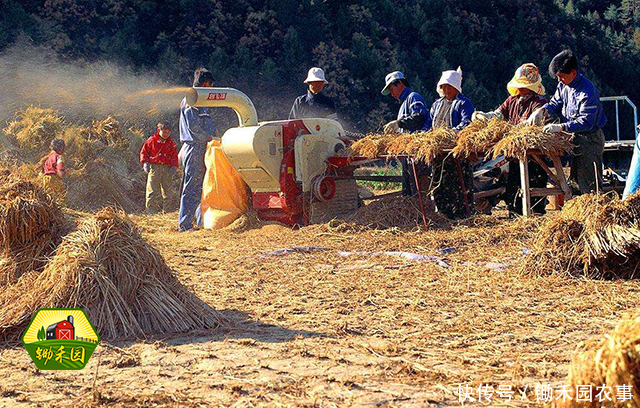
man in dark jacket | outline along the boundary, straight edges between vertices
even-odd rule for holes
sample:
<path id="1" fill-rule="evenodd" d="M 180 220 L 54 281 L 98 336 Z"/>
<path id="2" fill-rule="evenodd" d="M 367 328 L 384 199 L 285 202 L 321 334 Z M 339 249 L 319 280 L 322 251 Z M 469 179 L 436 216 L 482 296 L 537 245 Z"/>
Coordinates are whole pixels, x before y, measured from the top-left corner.
<path id="1" fill-rule="evenodd" d="M 564 50 L 555 56 L 549 65 L 549 74 L 558 80 L 558 85 L 555 93 L 549 103 L 534 112 L 529 119 L 529 123 L 540 124 L 553 115 L 559 118 L 561 123 L 552 123 L 545 126 L 544 131 L 554 133 L 563 131 L 573 134 L 572 142 L 575 146 L 571 160 L 571 179 L 576 182 L 582 194 L 595 191 L 598 184 L 602 185 L 602 161 L 604 146 L 604 134 L 602 129 L 606 123 L 606 118 L 600 100 L 599 92 L 591 81 L 578 72 L 578 65 L 576 56 L 569 50 Z"/>
<path id="2" fill-rule="evenodd" d="M 401 103 L 396 120 L 387 123 L 384 127 L 385 133 L 397 133 L 395 132 L 408 133 L 418 131 L 423 131 L 428 129 L 429 115 L 424 98 L 419 94 L 411 89 L 403 73 L 398 70 L 387 75 L 385 79 L 385 86 L 381 92 L 385 96 L 390 94 Z M 402 159 L 402 194 L 406 196 L 412 195 L 416 190 L 414 178 L 405 159 Z M 420 164 L 416 163 L 418 174 L 424 171 L 424 166 Z"/>
<path id="3" fill-rule="evenodd" d="M 295 100 L 288 119 L 321 118 L 338 119 L 334 103 L 332 99 L 325 95 L 322 91 L 324 87 L 328 82 L 325 77 L 324 71 L 321 68 L 313 67 L 309 71 L 304 83 L 308 85 L 308 90 L 306 94 L 300 96 Z"/>

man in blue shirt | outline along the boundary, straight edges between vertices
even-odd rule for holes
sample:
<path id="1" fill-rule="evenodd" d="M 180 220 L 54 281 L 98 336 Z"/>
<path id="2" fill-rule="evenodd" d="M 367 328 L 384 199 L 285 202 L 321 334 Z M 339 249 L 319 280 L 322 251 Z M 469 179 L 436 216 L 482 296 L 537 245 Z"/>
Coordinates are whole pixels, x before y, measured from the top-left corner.
<path id="1" fill-rule="evenodd" d="M 179 156 L 183 167 L 184 173 L 179 213 L 179 221 L 178 230 L 187 231 L 193 228 L 194 215 L 196 224 L 202 226 L 201 203 L 203 184 L 206 171 L 205 163 L 206 145 L 214 137 L 215 131 L 214 125 L 211 115 L 212 108 L 198 108 L 187 105 L 186 98 L 181 101 L 179 128 L 180 132 L 180 140 L 183 144 Z M 194 74 L 193 87 L 213 87 L 213 77 L 210 71 L 200 67 Z"/>
<path id="2" fill-rule="evenodd" d="M 295 100 L 288 119 L 321 118 L 327 118 L 337 120 L 338 118 L 333 100 L 321 92 L 328 82 L 322 69 L 317 67 L 314 67 L 309 70 L 308 75 L 304 83 L 308 85 L 308 90 L 306 94 L 300 96 Z"/>
<path id="3" fill-rule="evenodd" d="M 387 75 L 385 79 L 385 86 L 381 92 L 385 96 L 390 94 L 401 103 L 397 119 L 386 124 L 384 128 L 384 133 L 396 133 L 398 132 L 407 133 L 427 130 L 430 122 L 429 115 L 424 98 L 420 94 L 413 92 L 403 73 L 398 70 Z M 416 190 L 415 183 L 406 160 L 402 159 L 402 194 L 406 196 L 411 196 Z M 416 164 L 418 173 L 424 173 L 424 166 Z"/>
<path id="4" fill-rule="evenodd" d="M 534 112 L 529 119 L 528 123 L 537 124 L 543 123 L 549 116 L 557 116 L 561 122 L 548 124 L 544 128 L 545 132 L 555 133 L 563 131 L 574 134 L 572 142 L 575 146 L 571 162 L 571 177 L 577 184 L 581 193 L 587 193 L 595 191 L 597 186 L 602 184 L 602 160 L 605 140 L 602 128 L 606 123 L 606 118 L 599 99 L 600 95 L 594 84 L 578 72 L 578 66 L 577 59 L 571 51 L 565 50 L 553 57 L 549 67 L 549 74 L 558 80 L 558 85 L 555 93 L 550 102 Z"/>

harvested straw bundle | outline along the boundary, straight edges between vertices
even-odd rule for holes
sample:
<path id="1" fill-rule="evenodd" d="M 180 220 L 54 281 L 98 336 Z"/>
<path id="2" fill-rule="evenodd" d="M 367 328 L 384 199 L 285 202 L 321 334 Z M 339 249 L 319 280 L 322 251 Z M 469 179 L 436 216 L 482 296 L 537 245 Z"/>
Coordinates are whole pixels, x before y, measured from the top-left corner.
<path id="1" fill-rule="evenodd" d="M 414 154 L 415 158 L 427 164 L 431 164 L 447 150 L 456 146 L 457 134 L 453 129 L 442 127 L 439 128 L 434 128 L 427 132 L 419 133 L 415 134 L 415 142 L 408 148 L 415 152 Z"/>
<path id="2" fill-rule="evenodd" d="M 136 337 L 151 334 L 184 332 L 199 329 L 208 329 L 218 327 L 222 319 L 215 311 L 184 288 L 158 252 L 143 239 L 137 227 L 127 218 L 126 214 L 113 209 L 106 209 L 93 216 L 82 220 L 76 231 L 66 236 L 58 248 L 56 254 L 41 274 L 31 273 L 24 276 L 0 295 L 0 339 L 18 335 L 38 308 L 83 308 L 102 337 L 107 339 Z"/>
<path id="3" fill-rule="evenodd" d="M 62 132 L 64 125 L 64 121 L 57 111 L 51 109 L 34 106 L 30 106 L 25 109 L 17 112 L 13 121 L 9 122 L 7 127 L 4 130 L 5 134 L 16 138 L 21 147 L 48 149 L 50 141 Z"/>
<path id="4" fill-rule="evenodd" d="M 91 127 L 88 131 L 87 138 L 89 140 L 99 140 L 110 146 L 124 146 L 128 143 L 123 133 L 119 122 L 113 116 L 109 116 L 101 121 L 94 120 Z"/>
<path id="5" fill-rule="evenodd" d="M 358 140 L 351 145 L 350 148 L 353 156 L 362 156 L 368 158 L 375 158 L 387 154 L 387 144 L 394 139 L 398 135 L 384 134 L 368 134 L 363 138 Z"/>
<path id="6" fill-rule="evenodd" d="M 512 128 L 512 129 L 503 139 L 496 143 L 493 149 L 493 158 L 503 154 L 506 158 L 521 159 L 525 159 L 527 150 L 535 149 L 540 151 L 544 154 L 552 154 L 561 155 L 571 152 L 573 146 L 571 143 L 571 135 L 563 132 L 554 134 L 542 132 L 542 126 L 529 125 L 521 124 Z"/>
<path id="7" fill-rule="evenodd" d="M 53 199 L 32 183 L 3 171 L 0 177 L 0 283 L 11 282 L 27 271 L 36 270 L 43 268 L 48 256 L 53 252 L 58 244 L 66 226 L 65 218 L 60 208 Z"/>
<path id="8" fill-rule="evenodd" d="M 581 350 L 574 355 L 569 371 L 568 382 L 571 386 L 568 394 L 571 398 L 560 402 L 559 407 L 587 407 L 591 408 L 610 407 L 640 407 L 640 313 L 630 318 L 621 320 L 612 332 L 598 340 L 593 340 L 580 346 Z M 588 401 L 576 401 L 576 385 L 587 386 L 591 385 L 591 395 L 586 395 Z M 623 400 L 618 398 L 620 386 L 630 386 L 630 399 Z M 610 400 L 602 395 L 600 399 L 598 396 L 603 386 L 611 387 L 607 389 Z"/>
<path id="9" fill-rule="evenodd" d="M 640 276 L 640 219 L 637 214 L 640 198 L 635 195 L 628 200 L 622 201 L 615 195 L 606 195 L 586 194 L 570 200 L 562 211 L 549 219 L 547 223 L 542 226 L 532 247 L 532 252 L 524 259 L 523 268 L 528 273 L 547 274 L 557 272 L 564 272 L 577 276 L 585 276 L 591 278 L 632 278 Z"/>
<path id="10" fill-rule="evenodd" d="M 423 221 L 420 203 L 417 198 L 402 196 L 375 200 L 359 209 L 344 220 L 348 223 L 352 223 L 357 226 L 373 229 L 389 229 L 394 228 L 409 229 L 423 227 Z M 433 213 L 427 213 L 428 221 L 430 225 L 443 225 L 448 223 L 448 220 L 439 214 Z"/>
<path id="11" fill-rule="evenodd" d="M 387 149 L 387 154 L 395 156 L 402 155 L 412 155 L 416 153 L 416 150 L 419 145 L 418 140 L 420 135 L 413 133 L 406 133 L 404 134 L 400 134 L 395 137 L 388 142 Z"/>
<path id="12" fill-rule="evenodd" d="M 459 133 L 456 145 L 451 152 L 457 157 L 468 158 L 472 156 L 483 156 L 489 153 L 496 143 L 503 139 L 513 129 L 513 125 L 508 122 L 494 118 L 489 121 L 478 120 L 473 122 L 462 130 Z"/>

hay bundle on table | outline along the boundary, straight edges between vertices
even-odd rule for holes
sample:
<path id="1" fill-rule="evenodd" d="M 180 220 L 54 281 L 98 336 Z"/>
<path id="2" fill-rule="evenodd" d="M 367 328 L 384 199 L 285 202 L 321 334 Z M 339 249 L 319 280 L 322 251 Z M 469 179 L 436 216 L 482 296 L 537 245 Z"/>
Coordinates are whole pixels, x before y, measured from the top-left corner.
<path id="1" fill-rule="evenodd" d="M 387 144 L 394 139 L 398 135 L 384 134 L 368 134 L 363 138 L 358 140 L 351 145 L 350 148 L 353 156 L 360 156 L 368 158 L 375 158 L 387 154 Z"/>
<path id="2" fill-rule="evenodd" d="M 34 106 L 30 106 L 25 109 L 17 112 L 13 121 L 9 122 L 4 131 L 6 135 L 14 137 L 19 143 L 21 147 L 48 149 L 50 141 L 56 136 L 61 134 L 64 126 L 64 121 L 60 115 L 55 111 L 51 109 Z"/>
<path id="3" fill-rule="evenodd" d="M 419 146 L 418 142 L 419 138 L 419 135 L 414 133 L 404 133 L 396 136 L 389 141 L 387 145 L 387 154 L 394 156 L 405 155 L 412 155 L 416 153 L 416 150 Z"/>
<path id="4" fill-rule="evenodd" d="M 568 394 L 572 399 L 560 400 L 558 407 L 640 407 L 640 313 L 630 318 L 621 320 L 612 332 L 598 340 L 594 340 L 581 345 L 580 350 L 574 355 L 569 371 L 567 384 L 571 386 Z M 576 401 L 576 386 L 591 386 L 591 393 L 587 392 L 584 396 L 587 401 Z M 630 386 L 629 392 L 630 398 L 619 398 L 621 395 L 619 387 Z M 608 387 L 605 392 L 609 398 L 602 394 L 600 399 L 598 395 L 604 387 Z"/>
<path id="5" fill-rule="evenodd" d="M 508 122 L 494 118 L 488 121 L 484 121 L 480 120 L 472 122 L 471 124 L 460 131 L 458 137 L 456 145 L 451 152 L 457 157 L 468 158 L 474 156 L 483 156 L 489 153 L 496 143 L 503 139 L 513 129 L 513 125 Z"/>
<path id="6" fill-rule="evenodd" d="M 570 200 L 561 212 L 551 217 L 547 223 L 542 226 L 532 246 L 532 252 L 525 257 L 522 267 L 526 273 L 547 274 L 557 272 L 565 272 L 572 275 L 593 278 L 632 278 L 640 276 L 640 219 L 637 214 L 640 198 L 637 194 L 624 201 L 613 195 L 586 194 Z"/>
<path id="7" fill-rule="evenodd" d="M 157 250 L 148 244 L 141 235 L 138 229 L 125 214 L 112 209 L 106 209 L 93 216 L 82 220 L 75 231 L 66 236 L 53 257 L 41 274 L 30 273 L 24 276 L 15 284 L 0 294 L 0 338 L 11 339 L 19 335 L 35 311 L 40 308 L 83 308 L 101 336 L 106 339 L 139 337 L 149 334 L 163 334 L 215 328 L 221 323 L 219 314 L 183 287 Z"/>
<path id="8" fill-rule="evenodd" d="M 6 171 L 0 174 L 0 283 L 12 282 L 26 272 L 33 270 L 41 270 L 59 242 L 66 226 L 65 217 L 56 202 L 41 189 L 28 181 L 12 175 Z"/>
<path id="9" fill-rule="evenodd" d="M 444 127 L 440 127 L 438 128 L 433 128 L 427 132 L 417 133 L 415 135 L 415 143 L 409 148 L 416 153 L 414 153 L 414 157 L 418 160 L 428 164 L 432 163 L 456 145 L 457 137 L 457 133 L 452 129 Z"/>
<path id="10" fill-rule="evenodd" d="M 417 198 L 400 196 L 375 200 L 362 207 L 346 218 L 345 222 L 354 224 L 357 226 L 375 229 L 389 229 L 393 228 L 410 229 L 424 226 L 423 221 L 420 203 Z M 448 220 L 439 214 L 427 212 L 427 220 L 430 225 L 448 224 Z"/>
<path id="11" fill-rule="evenodd" d="M 557 133 L 547 133 L 542 131 L 542 126 L 521 124 L 513 127 L 509 133 L 493 147 L 493 157 L 495 158 L 500 155 L 514 159 L 525 159 L 527 150 L 538 150 L 545 154 L 561 155 L 571 152 L 573 146 L 571 143 L 571 135 L 563 132 Z"/>

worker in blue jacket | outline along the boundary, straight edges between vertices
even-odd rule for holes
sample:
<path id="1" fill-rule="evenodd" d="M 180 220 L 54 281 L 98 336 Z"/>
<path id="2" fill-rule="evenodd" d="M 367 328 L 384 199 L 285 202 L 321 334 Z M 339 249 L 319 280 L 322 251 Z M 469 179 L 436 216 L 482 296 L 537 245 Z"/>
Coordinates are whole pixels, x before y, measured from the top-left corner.
<path id="1" fill-rule="evenodd" d="M 605 137 L 602 129 L 606 123 L 606 118 L 600 100 L 600 94 L 592 82 L 578 72 L 578 65 L 576 56 L 569 50 L 564 50 L 554 57 L 549 66 L 549 74 L 558 80 L 558 85 L 555 93 L 550 102 L 534 112 L 527 122 L 533 124 L 540 124 L 553 117 L 558 117 L 560 122 L 547 124 L 543 129 L 547 132 L 554 133 L 563 131 L 573 134 L 572 142 L 575 146 L 571 160 L 571 179 L 576 182 L 581 193 L 587 193 L 595 191 L 597 186 L 602 184 L 602 161 Z"/>
<path id="2" fill-rule="evenodd" d="M 180 201 L 178 230 L 187 231 L 193 228 L 194 218 L 197 226 L 202 226 L 201 201 L 204 178 L 206 173 L 205 158 L 207 143 L 215 137 L 215 128 L 211 114 L 212 108 L 198 107 L 187 105 L 186 98 L 181 101 L 179 126 L 180 140 L 183 144 L 179 155 L 184 172 L 182 191 Z M 194 74 L 193 87 L 213 87 L 213 75 L 206 68 L 198 68 Z"/>
<path id="3" fill-rule="evenodd" d="M 471 163 L 465 160 L 455 159 L 449 154 L 437 160 L 432 167 L 432 181 L 434 186 L 432 194 L 438 211 L 453 219 L 464 218 L 471 214 L 473 207 L 473 175 Z M 460 67 L 456 70 L 449 70 L 443 72 L 437 86 L 437 92 L 441 97 L 432 104 L 430 111 L 428 128 L 436 127 L 444 127 L 459 131 L 471 123 L 471 119 L 474 111 L 474 104 L 462 94 L 462 73 Z"/>
<path id="4" fill-rule="evenodd" d="M 390 94 L 401 103 L 396 120 L 391 121 L 384 126 L 384 133 L 408 133 L 427 130 L 430 122 L 429 114 L 425 100 L 419 93 L 413 91 L 403 73 L 399 71 L 395 71 L 386 75 L 385 82 L 385 86 L 381 92 L 385 96 Z M 401 159 L 402 169 L 402 194 L 406 196 L 411 196 L 417 191 L 413 174 L 409 169 L 408 163 L 405 159 Z M 416 163 L 416 169 L 419 176 L 425 172 L 425 166 L 421 164 Z"/>

